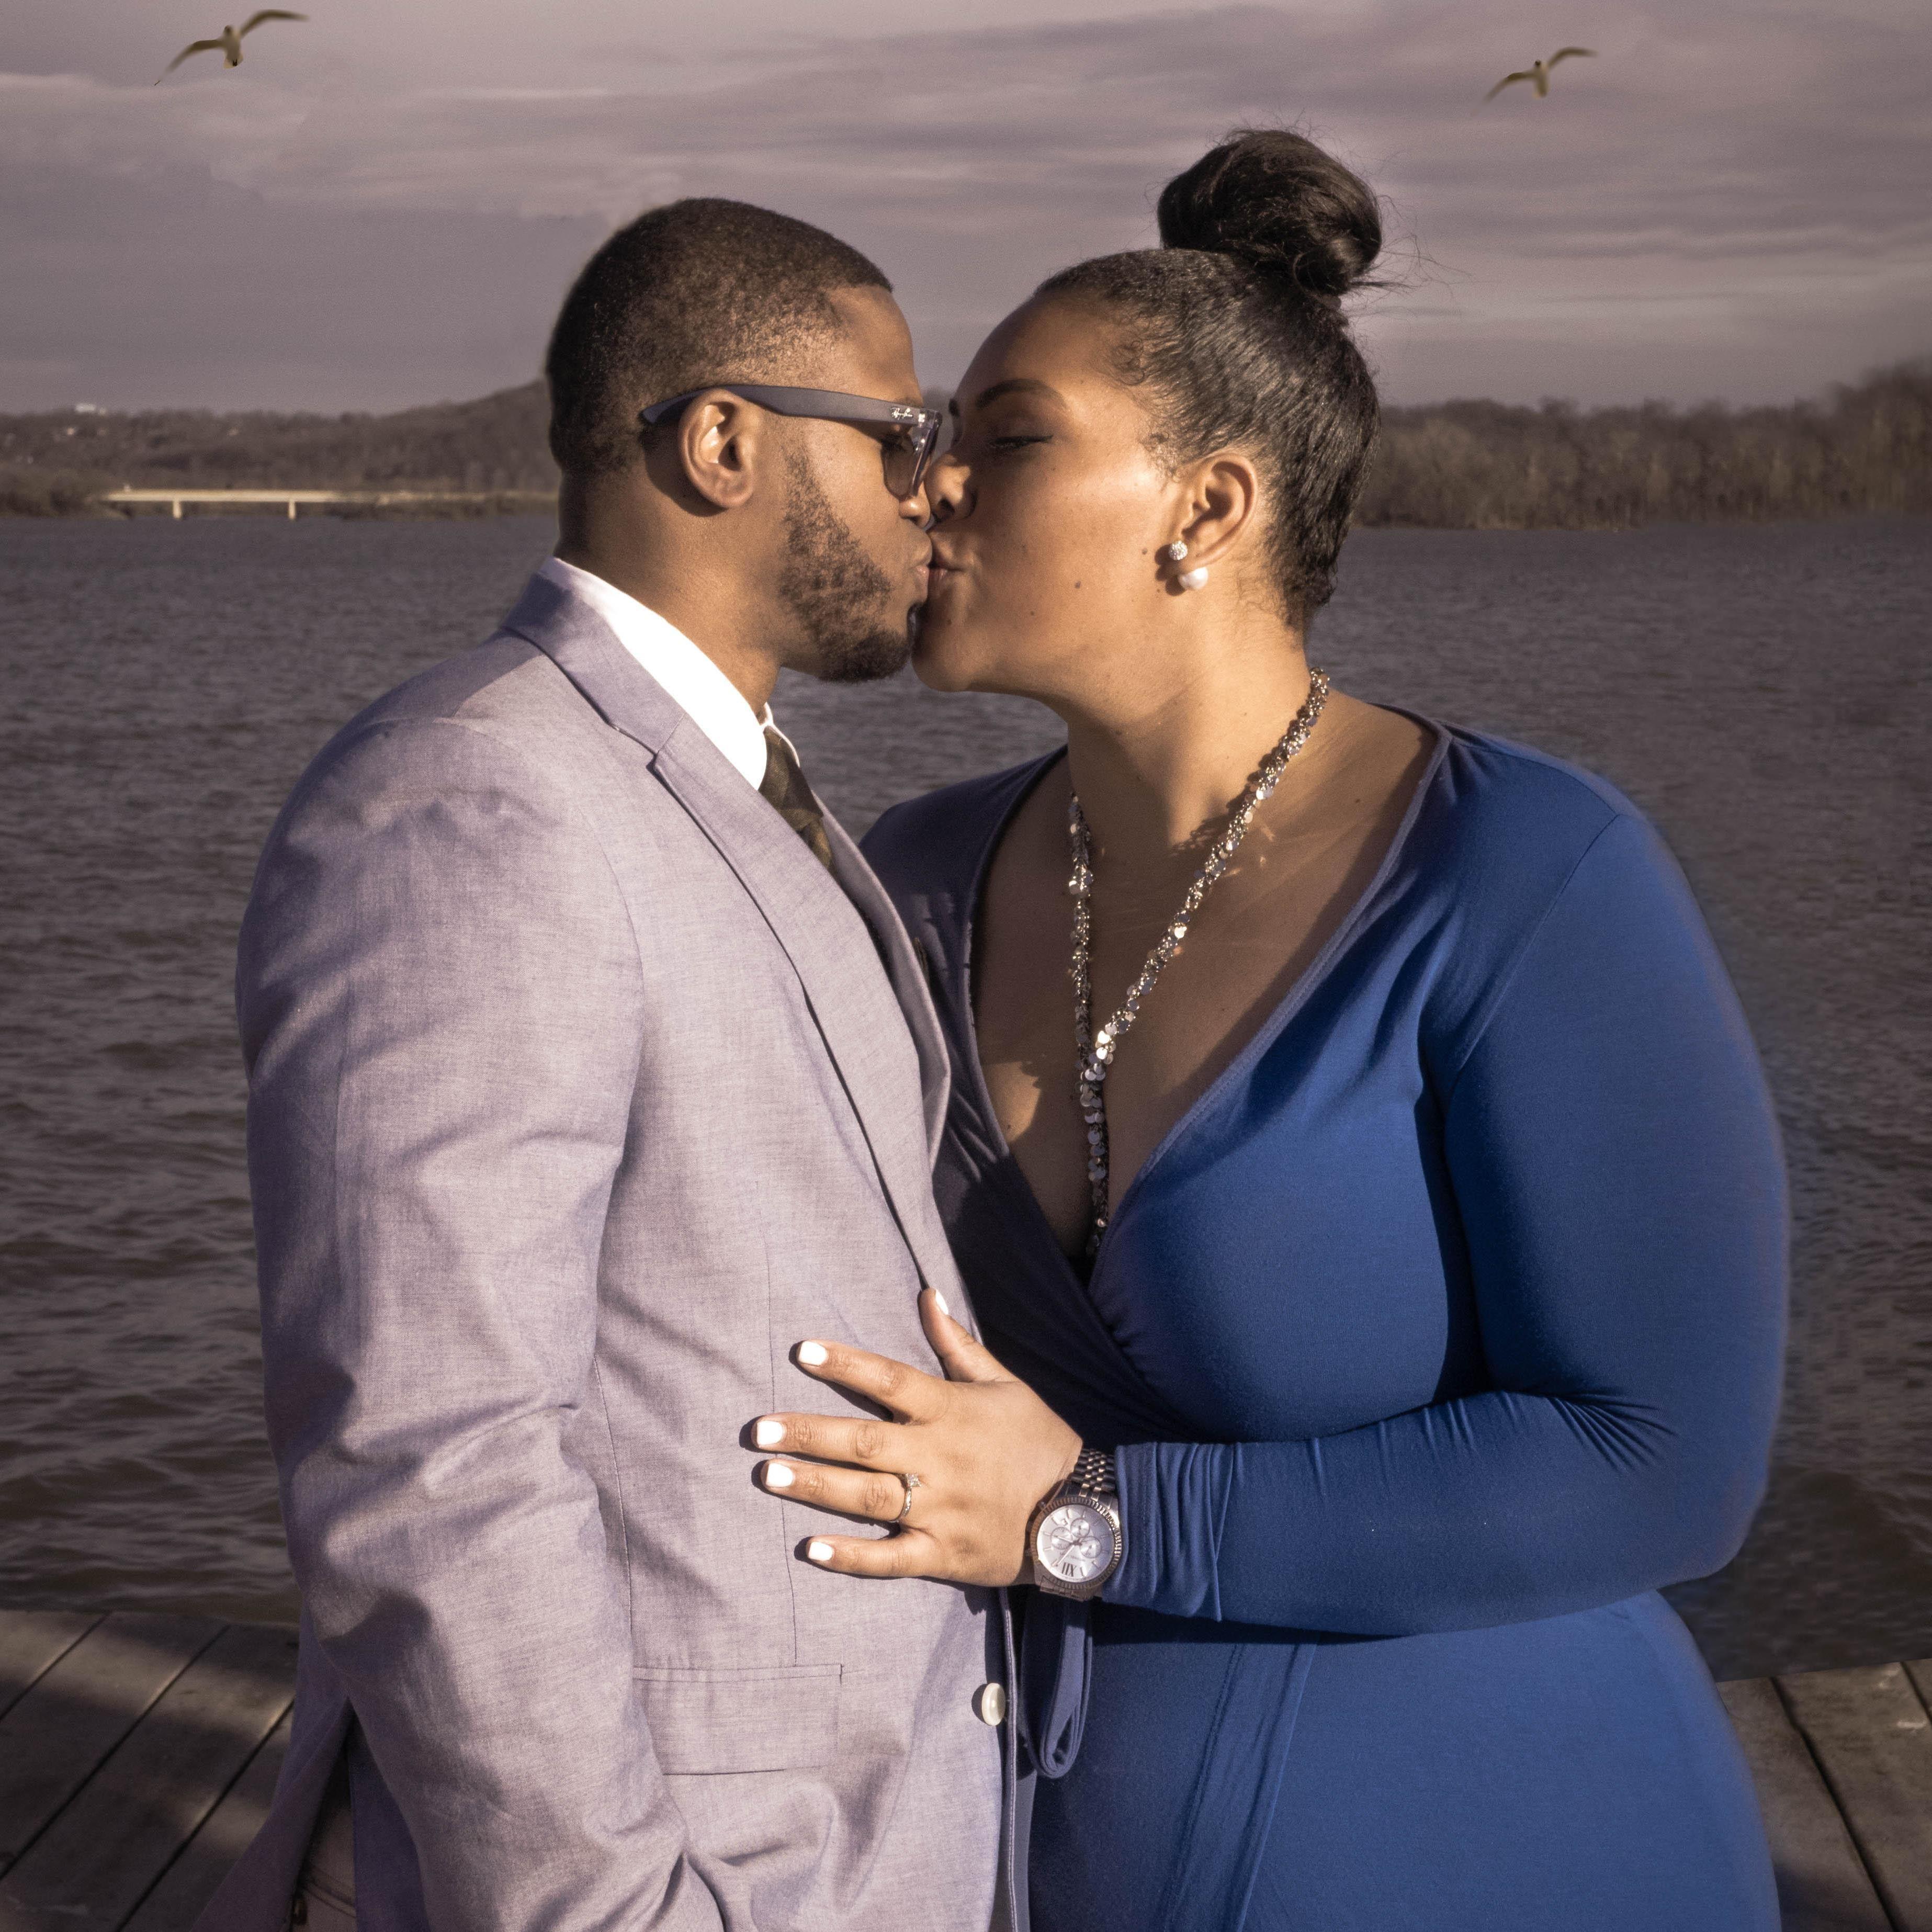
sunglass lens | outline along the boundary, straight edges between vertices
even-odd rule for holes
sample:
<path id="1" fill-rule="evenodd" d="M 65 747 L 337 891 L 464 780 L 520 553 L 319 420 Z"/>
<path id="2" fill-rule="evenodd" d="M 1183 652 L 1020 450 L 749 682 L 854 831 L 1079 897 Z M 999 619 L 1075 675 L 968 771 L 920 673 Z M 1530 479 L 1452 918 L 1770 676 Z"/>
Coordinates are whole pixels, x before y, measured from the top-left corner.
<path id="1" fill-rule="evenodd" d="M 888 488 L 895 496 L 902 498 L 911 494 L 915 486 L 913 479 L 917 464 L 918 450 L 915 436 L 900 430 L 887 440 L 884 446 L 885 480 Z"/>
<path id="2" fill-rule="evenodd" d="M 887 440 L 884 446 L 885 479 L 888 488 L 894 496 L 903 500 L 917 494 L 929 458 L 934 437 L 930 430 L 921 428 L 902 430 Z"/>

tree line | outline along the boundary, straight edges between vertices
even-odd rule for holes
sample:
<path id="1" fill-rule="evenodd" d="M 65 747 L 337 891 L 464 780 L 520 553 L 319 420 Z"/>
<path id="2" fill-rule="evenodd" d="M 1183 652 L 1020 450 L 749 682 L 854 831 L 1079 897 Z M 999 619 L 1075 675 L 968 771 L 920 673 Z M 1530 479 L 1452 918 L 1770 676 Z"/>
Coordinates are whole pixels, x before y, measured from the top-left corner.
<path id="1" fill-rule="evenodd" d="M 1390 410 L 1358 520 L 1363 525 L 1450 528 L 1624 528 L 1652 523 L 1799 520 L 1932 512 L 1932 356 L 1876 372 L 1821 399 L 1780 407 L 1677 409 L 1663 404 L 1586 409 L 1554 400 L 1533 408 L 1472 400 Z M 470 493 L 472 508 L 488 509 L 554 490 L 558 476 L 547 448 L 544 388 L 535 382 L 465 403 L 438 404 L 388 415 L 66 412 L 0 417 L 0 514 L 99 514 L 103 494 L 118 486 L 436 490 Z"/>
<path id="2" fill-rule="evenodd" d="M 1858 514 L 1924 514 L 1932 510 L 1932 357 L 1882 370 L 1820 401 L 1737 410 L 1712 405 L 1681 411 L 1661 404 L 1583 410 L 1558 401 L 1528 409 L 1477 400 L 1390 410 L 1358 520 L 1365 525 L 1462 528 L 1627 528 L 1654 523 L 1820 520 Z"/>

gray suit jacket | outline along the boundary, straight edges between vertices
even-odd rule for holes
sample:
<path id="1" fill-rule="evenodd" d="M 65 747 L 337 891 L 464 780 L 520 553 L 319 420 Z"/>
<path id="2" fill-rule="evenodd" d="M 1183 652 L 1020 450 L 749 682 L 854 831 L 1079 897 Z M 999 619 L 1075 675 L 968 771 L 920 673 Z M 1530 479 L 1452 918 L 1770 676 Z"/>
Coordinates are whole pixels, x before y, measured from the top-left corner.
<path id="1" fill-rule="evenodd" d="M 936 1370 L 915 1309 L 922 1280 L 966 1304 L 930 1195 L 930 1160 L 946 1103 L 946 1055 L 915 954 L 867 864 L 832 823 L 837 882 L 584 604 L 539 578 L 494 638 L 381 699 L 338 735 L 303 777 L 269 838 L 243 928 L 238 970 L 269 1421 L 292 1561 L 305 1602 L 294 1740 L 268 1825 L 200 1922 L 206 1932 L 278 1932 L 328 1774 L 349 1742 L 360 1922 L 366 1928 L 622 1932 L 984 1932 L 993 1911 L 1002 1793 L 1001 1737 L 975 1714 L 976 1690 L 1006 1670 L 997 1595 L 927 1582 L 873 1582 L 818 1571 L 796 1552 L 830 1518 L 755 1490 L 740 1431 L 761 1412 L 838 1402 L 789 1363 L 800 1338 L 842 1338 Z"/>

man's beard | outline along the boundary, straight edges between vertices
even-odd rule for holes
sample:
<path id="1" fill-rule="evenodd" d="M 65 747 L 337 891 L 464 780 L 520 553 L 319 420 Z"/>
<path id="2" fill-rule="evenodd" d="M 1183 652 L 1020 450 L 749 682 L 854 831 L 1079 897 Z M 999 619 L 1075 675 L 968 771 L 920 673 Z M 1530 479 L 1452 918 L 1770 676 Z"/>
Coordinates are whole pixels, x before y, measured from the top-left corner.
<path id="1" fill-rule="evenodd" d="M 778 584 L 779 594 L 816 652 L 815 676 L 832 683 L 873 681 L 892 676 L 907 663 L 911 649 L 908 626 L 890 622 L 892 581 L 865 553 L 848 526 L 838 518 L 805 460 L 794 454 L 787 464 L 791 496 L 785 514 L 787 556 Z"/>

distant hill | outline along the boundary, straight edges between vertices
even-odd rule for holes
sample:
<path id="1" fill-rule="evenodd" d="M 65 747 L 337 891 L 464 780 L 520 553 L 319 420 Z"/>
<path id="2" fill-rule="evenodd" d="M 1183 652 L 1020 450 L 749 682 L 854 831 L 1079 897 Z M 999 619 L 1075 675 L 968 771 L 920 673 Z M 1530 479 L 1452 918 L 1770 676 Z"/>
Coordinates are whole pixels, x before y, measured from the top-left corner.
<path id="1" fill-rule="evenodd" d="M 558 476 L 547 448 L 548 399 L 542 382 L 535 382 L 465 403 L 430 405 L 388 415 L 248 412 L 224 415 L 207 411 L 73 412 L 0 417 L 0 512 L 60 514 L 86 509 L 102 490 L 119 487 L 407 488 L 476 492 L 554 491 Z"/>
<path id="2" fill-rule="evenodd" d="M 1532 408 L 1472 400 L 1387 410 L 1383 441 L 1357 520 L 1367 525 L 1461 528 L 1628 527 L 1652 522 L 1763 520 L 1932 511 L 1932 356 L 1877 372 L 1820 400 L 1777 408 L 1677 410 L 1662 404 L 1586 410 L 1557 402 Z M 437 404 L 388 415 L 62 412 L 0 418 L 0 514 L 88 514 L 104 491 L 118 487 L 406 488 L 485 493 L 550 492 L 557 480 L 546 446 L 547 401 L 542 384 L 533 382 L 465 403 Z"/>

